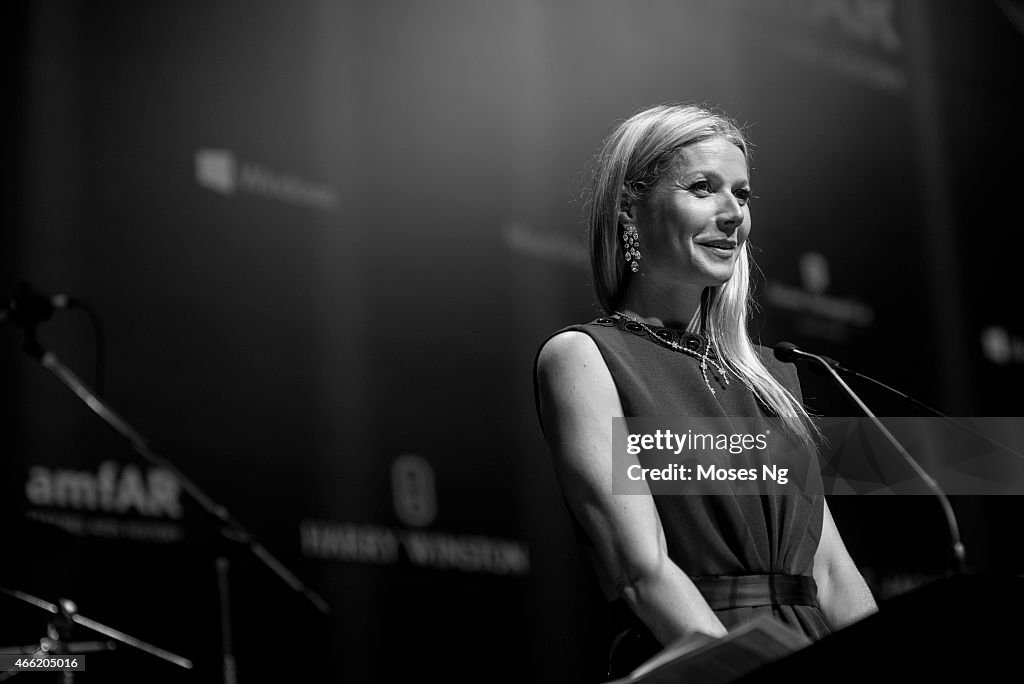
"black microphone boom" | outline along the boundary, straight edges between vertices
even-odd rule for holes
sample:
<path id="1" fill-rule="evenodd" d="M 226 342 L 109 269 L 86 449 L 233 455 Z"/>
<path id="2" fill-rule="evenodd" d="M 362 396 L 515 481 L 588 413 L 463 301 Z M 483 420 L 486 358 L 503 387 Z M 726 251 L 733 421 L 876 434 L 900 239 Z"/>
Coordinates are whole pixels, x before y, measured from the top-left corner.
<path id="1" fill-rule="evenodd" d="M 948 498 L 936 481 L 924 470 L 840 376 L 837 368 L 843 368 L 834 360 L 801 350 L 794 344 L 787 342 L 781 342 L 774 346 L 774 354 L 778 360 L 789 363 L 806 359 L 818 364 L 830 375 L 835 382 L 860 408 L 939 500 L 945 516 L 951 539 L 951 547 L 955 572 L 963 573 L 965 566 L 965 551 L 961 540 L 957 521 Z M 844 368 L 849 375 L 854 373 Z"/>

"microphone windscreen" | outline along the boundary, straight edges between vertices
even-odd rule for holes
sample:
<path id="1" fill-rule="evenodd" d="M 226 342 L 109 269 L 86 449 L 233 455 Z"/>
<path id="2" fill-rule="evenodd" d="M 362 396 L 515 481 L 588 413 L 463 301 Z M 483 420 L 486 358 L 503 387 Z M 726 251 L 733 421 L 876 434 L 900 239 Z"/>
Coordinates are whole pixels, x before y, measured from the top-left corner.
<path id="1" fill-rule="evenodd" d="M 798 348 L 795 344 L 783 341 L 776 344 L 773 349 L 775 357 L 780 361 L 787 363 L 792 363 L 796 361 Z"/>

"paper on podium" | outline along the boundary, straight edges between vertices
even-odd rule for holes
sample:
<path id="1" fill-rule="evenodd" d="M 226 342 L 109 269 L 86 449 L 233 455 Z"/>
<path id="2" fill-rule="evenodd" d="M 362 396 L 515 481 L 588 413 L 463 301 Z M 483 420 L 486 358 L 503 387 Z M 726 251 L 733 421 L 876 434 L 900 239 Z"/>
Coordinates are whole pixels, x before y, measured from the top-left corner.
<path id="1" fill-rule="evenodd" d="M 670 684 L 699 682 L 703 684 L 723 684 L 734 680 L 764 665 L 811 644 L 807 637 L 771 617 L 761 616 L 734 629 L 725 636 L 716 638 L 703 634 L 696 634 L 682 638 L 670 644 L 627 676 L 607 684 Z"/>

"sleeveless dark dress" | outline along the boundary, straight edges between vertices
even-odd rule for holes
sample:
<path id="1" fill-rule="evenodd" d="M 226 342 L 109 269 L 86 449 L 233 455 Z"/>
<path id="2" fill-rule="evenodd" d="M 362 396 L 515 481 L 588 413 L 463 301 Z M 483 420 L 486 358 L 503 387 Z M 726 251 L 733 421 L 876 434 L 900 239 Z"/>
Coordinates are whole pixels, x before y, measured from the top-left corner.
<path id="1" fill-rule="evenodd" d="M 654 496 L 664 531 L 669 557 L 696 582 L 727 630 L 764 613 L 815 640 L 831 632 L 817 604 L 812 575 L 814 557 L 822 529 L 823 501 L 819 466 L 815 455 L 804 452 L 802 458 L 807 459 L 807 482 L 799 495 L 696 496 L 692 495 Z M 766 424 L 767 409 L 735 377 L 728 386 L 716 382 L 710 361 L 707 375 L 717 393 L 713 395 L 705 383 L 699 359 L 658 343 L 638 324 L 619 318 L 605 318 L 564 329 L 586 333 L 597 345 L 615 382 L 627 421 L 629 417 L 697 416 L 742 418 L 745 432 Z M 623 676 L 661 649 L 660 644 L 621 599 L 610 604 L 610 676 Z M 804 587 L 804 600 L 787 599 L 784 590 L 769 601 L 727 601 L 701 587 L 704 577 L 713 586 L 717 577 L 736 583 L 751 580 L 763 587 L 766 579 L 800 580 Z M 802 401 L 795 367 L 778 362 L 767 348 L 757 347 L 764 363 L 780 383 Z M 703 349 L 703 339 L 690 333 L 649 325 L 654 334 L 698 350 Z M 576 527 L 583 543 L 589 543 L 577 522 Z"/>

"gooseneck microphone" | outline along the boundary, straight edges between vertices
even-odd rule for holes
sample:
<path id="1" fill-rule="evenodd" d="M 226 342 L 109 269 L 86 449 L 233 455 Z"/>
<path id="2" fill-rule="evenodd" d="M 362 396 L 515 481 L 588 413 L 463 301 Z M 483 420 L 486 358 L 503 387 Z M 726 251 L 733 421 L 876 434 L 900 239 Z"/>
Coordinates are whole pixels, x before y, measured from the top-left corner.
<path id="1" fill-rule="evenodd" d="M 859 397 L 840 376 L 840 372 L 847 374 L 855 374 L 833 359 L 808 352 L 789 342 L 780 342 L 774 346 L 774 354 L 778 360 L 788 363 L 794 363 L 799 360 L 806 360 L 819 365 L 835 382 L 859 407 L 939 500 L 949 529 L 954 569 L 959 574 L 963 574 L 965 567 L 965 550 L 961 540 L 957 521 L 948 498 L 936 481 L 925 471 Z"/>
<path id="2" fill-rule="evenodd" d="M 774 354 L 778 360 L 788 363 L 795 363 L 796 361 L 807 360 L 821 363 L 821 366 L 811 365 L 816 371 L 822 374 L 828 373 L 822 368 L 832 368 L 838 373 L 844 375 L 855 375 L 855 373 L 841 364 L 836 360 L 826 356 L 809 354 L 794 344 L 789 342 L 780 342 L 774 346 Z"/>

